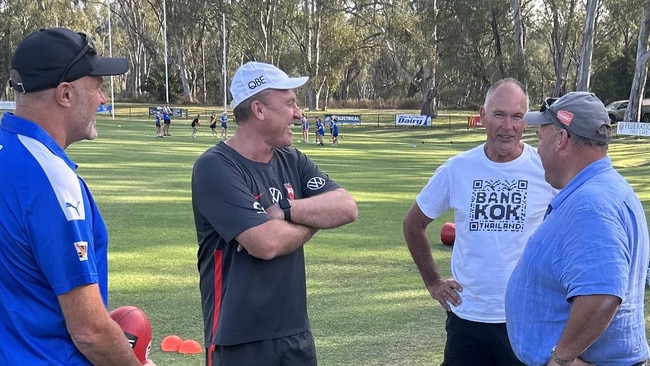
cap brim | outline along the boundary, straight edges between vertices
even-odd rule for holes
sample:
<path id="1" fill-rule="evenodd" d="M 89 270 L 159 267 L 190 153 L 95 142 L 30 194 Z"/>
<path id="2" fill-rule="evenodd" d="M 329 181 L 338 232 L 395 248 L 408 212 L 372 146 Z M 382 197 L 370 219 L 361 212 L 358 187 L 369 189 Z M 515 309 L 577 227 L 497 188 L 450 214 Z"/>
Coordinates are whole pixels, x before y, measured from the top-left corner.
<path id="1" fill-rule="evenodd" d="M 120 75 L 126 73 L 129 69 L 129 61 L 125 58 L 121 58 L 101 57 L 100 61 L 97 65 L 88 75 L 95 76 L 109 76 Z"/>
<path id="2" fill-rule="evenodd" d="M 553 117 L 546 112 L 532 111 L 534 112 L 527 112 L 524 117 L 525 122 L 529 125 L 544 125 L 553 123 Z"/>
<path id="3" fill-rule="evenodd" d="M 277 82 L 273 82 L 269 89 L 273 89 L 286 90 L 298 88 L 304 85 L 309 79 L 309 77 L 291 77 L 283 81 Z"/>

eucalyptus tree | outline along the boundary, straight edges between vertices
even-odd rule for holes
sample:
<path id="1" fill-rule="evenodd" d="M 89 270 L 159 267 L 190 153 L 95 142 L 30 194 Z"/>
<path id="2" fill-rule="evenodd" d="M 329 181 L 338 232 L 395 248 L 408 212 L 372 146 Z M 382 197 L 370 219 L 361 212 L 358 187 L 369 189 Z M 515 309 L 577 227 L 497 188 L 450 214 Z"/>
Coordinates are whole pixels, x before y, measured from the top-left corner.
<path id="1" fill-rule="evenodd" d="M 145 90 L 145 85 L 152 71 L 164 58 L 164 49 L 163 44 L 164 40 L 162 6 L 157 2 L 138 0 L 114 0 L 110 6 L 112 12 L 120 22 L 119 26 L 112 28 L 114 34 L 124 34 L 125 41 L 122 47 L 130 50 L 122 55 L 129 59 L 131 66 L 126 83 L 126 96 L 132 98 L 142 98 Z"/>
<path id="2" fill-rule="evenodd" d="M 514 56 L 511 76 L 525 84 L 527 76 L 527 70 L 525 58 L 525 48 L 524 25 L 522 19 L 522 8 L 523 8 L 521 0 L 511 0 L 513 24 L 513 34 Z"/>
<path id="3" fill-rule="evenodd" d="M 644 1 L 643 8 L 643 14 L 639 28 L 637 47 L 635 72 L 630 93 L 629 102 L 624 116 L 624 120 L 629 121 L 637 121 L 640 119 L 641 107 L 641 101 L 645 87 L 647 75 L 648 63 L 650 59 L 650 51 L 648 43 L 648 39 L 650 36 L 650 1 Z"/>
<path id="4" fill-rule="evenodd" d="M 439 1 L 439 24 L 438 28 L 439 42 L 439 71 L 441 82 L 440 94 L 441 102 L 449 106 L 479 105 L 488 87 L 497 79 L 503 77 L 497 64 L 496 49 L 494 45 L 494 34 L 489 23 L 487 3 L 470 0 L 444 1 Z M 505 11 L 495 11 L 495 14 L 505 14 Z M 482 13 L 486 16 L 476 16 Z"/>
<path id="5" fill-rule="evenodd" d="M 437 47 L 438 11 L 437 0 L 393 0 L 365 1 L 353 1 L 346 9 L 346 14 L 366 32 L 363 38 L 368 46 L 379 48 L 379 57 L 373 60 L 371 75 L 386 75 L 382 80 L 378 80 L 381 84 L 373 86 L 378 90 L 382 90 L 385 97 L 396 97 L 393 95 L 386 95 L 386 91 L 398 91 L 399 96 L 409 98 L 419 94 L 421 99 L 421 113 L 428 115 L 436 115 L 438 84 L 436 77 L 438 54 Z M 394 86 L 386 89 L 385 85 Z"/>
<path id="6" fill-rule="evenodd" d="M 166 2 L 167 10 L 167 34 L 172 65 L 178 73 L 183 91 L 182 96 L 182 102 L 196 103 L 197 81 L 201 75 L 203 62 L 202 51 L 207 38 L 211 33 L 210 29 L 215 25 L 215 16 L 214 9 L 220 5 L 222 1 L 206 0 L 202 1 L 190 0 L 175 0 Z"/>
<path id="7" fill-rule="evenodd" d="M 571 80 L 576 77 L 569 74 L 573 66 L 578 65 L 576 46 L 578 43 L 577 25 L 582 17 L 577 8 L 577 0 L 543 0 L 540 15 L 535 24 L 534 36 L 536 37 L 536 45 L 547 48 L 547 53 L 551 55 L 553 75 L 553 89 L 549 96 L 557 97 L 563 94 L 569 89 L 571 89 Z M 540 73 L 544 74 L 544 70 L 538 69 Z M 541 67 L 546 67 L 542 63 Z"/>
<path id="8" fill-rule="evenodd" d="M 361 35 L 362 29 L 353 27 L 342 10 L 344 3 L 334 0 L 302 0 L 293 20 L 287 24 L 286 31 L 290 45 L 298 45 L 288 50 L 296 52 L 302 63 L 304 73 L 310 77 L 310 81 L 305 87 L 307 107 L 311 110 L 320 108 L 326 109 L 330 90 L 335 89 L 340 85 L 343 79 L 343 72 L 352 60 L 357 60 L 362 56 L 359 52 L 362 42 Z M 324 93 L 324 99 L 320 99 Z"/>
<path id="9" fill-rule="evenodd" d="M 8 84 L 13 52 L 20 42 L 29 34 L 41 28 L 58 27 L 65 27 L 88 34 L 95 42 L 98 47 L 102 47 L 104 41 L 103 34 L 98 33 L 96 25 L 100 23 L 102 15 L 94 4 L 95 2 L 88 1 L 30 0 L 0 0 L 0 26 L 3 30 L 0 36 L 0 68 L 2 75 L 2 91 L 0 95 L 0 99 L 9 99 L 11 94 Z"/>
<path id="10" fill-rule="evenodd" d="M 593 51 L 594 37 L 594 30 L 597 16 L 596 11 L 599 0 L 587 0 L 586 7 L 586 12 L 584 26 L 582 36 L 582 48 L 578 72 L 577 86 L 576 90 L 581 91 L 588 91 L 590 82 L 591 70 L 591 64 Z"/>
<path id="11" fill-rule="evenodd" d="M 261 61 L 276 64 L 281 64 L 283 55 L 284 57 L 288 48 L 286 35 L 282 33 L 294 17 L 294 13 L 297 9 L 296 0 L 232 0 L 231 5 L 231 16 L 230 31 L 232 35 L 231 44 L 231 57 L 239 64 L 249 61 Z"/>

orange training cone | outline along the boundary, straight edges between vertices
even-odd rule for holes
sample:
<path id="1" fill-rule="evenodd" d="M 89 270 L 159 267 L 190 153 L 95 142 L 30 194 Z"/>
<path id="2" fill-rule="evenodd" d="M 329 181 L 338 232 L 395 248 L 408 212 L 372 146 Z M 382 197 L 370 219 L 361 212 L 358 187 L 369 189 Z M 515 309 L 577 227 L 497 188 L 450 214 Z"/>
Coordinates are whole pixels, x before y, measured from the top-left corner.
<path id="1" fill-rule="evenodd" d="M 183 342 L 182 338 L 176 335 L 168 335 L 162 340 L 161 345 L 161 350 L 167 352 L 177 352 Z"/>
<path id="2" fill-rule="evenodd" d="M 184 354 L 196 354 L 201 353 L 203 352 L 203 348 L 198 341 L 192 339 L 188 339 L 188 340 L 183 341 L 178 350 L 179 353 Z"/>

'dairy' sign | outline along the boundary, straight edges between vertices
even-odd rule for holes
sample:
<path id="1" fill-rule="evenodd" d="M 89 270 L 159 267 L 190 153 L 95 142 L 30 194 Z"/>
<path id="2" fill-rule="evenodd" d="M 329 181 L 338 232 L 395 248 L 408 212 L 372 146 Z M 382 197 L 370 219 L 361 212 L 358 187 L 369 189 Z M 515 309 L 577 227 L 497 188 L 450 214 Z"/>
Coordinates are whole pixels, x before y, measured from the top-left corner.
<path id="1" fill-rule="evenodd" d="M 431 126 L 431 117 L 423 115 L 396 115 L 396 125 L 401 126 Z"/>

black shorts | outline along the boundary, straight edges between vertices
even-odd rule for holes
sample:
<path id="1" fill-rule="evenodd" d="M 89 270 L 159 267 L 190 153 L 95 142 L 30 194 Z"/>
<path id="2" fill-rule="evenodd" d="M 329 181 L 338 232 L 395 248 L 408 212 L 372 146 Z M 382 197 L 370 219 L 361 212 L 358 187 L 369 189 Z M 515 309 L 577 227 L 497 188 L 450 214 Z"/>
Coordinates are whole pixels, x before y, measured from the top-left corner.
<path id="1" fill-rule="evenodd" d="M 476 365 L 489 366 L 525 366 L 517 358 L 512 350 L 508 337 L 505 323 L 483 323 L 470 321 L 460 318 L 452 312 L 447 312 L 446 328 L 447 336 L 442 366 L 452 365 L 457 366 L 472 366 Z"/>
<path id="2" fill-rule="evenodd" d="M 308 330 L 301 333 L 285 337 L 242 344 L 229 346 L 221 346 L 217 345 L 215 351 L 206 353 L 206 362 L 214 366 L 316 366 L 317 364 L 315 345 L 312 333 Z M 209 357 L 213 358 L 211 363 Z"/>

